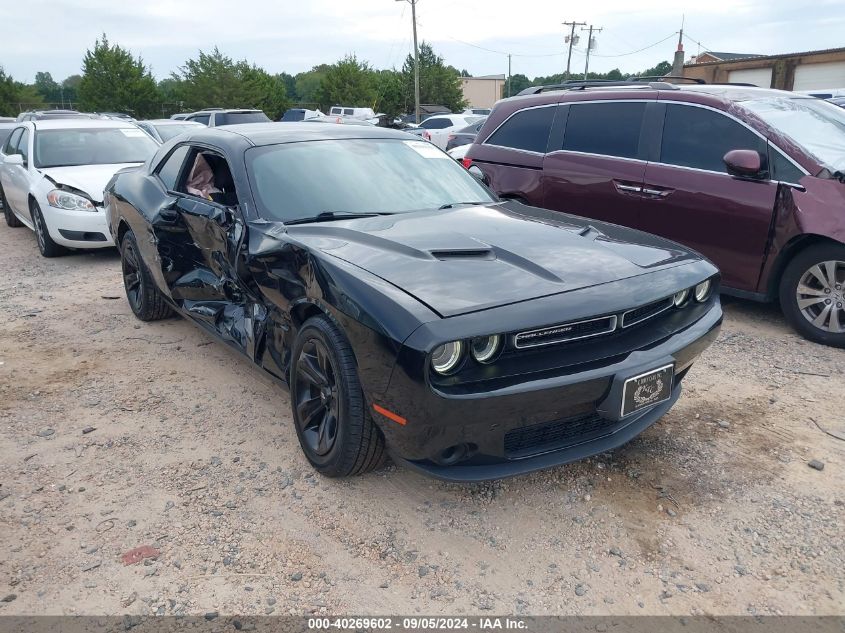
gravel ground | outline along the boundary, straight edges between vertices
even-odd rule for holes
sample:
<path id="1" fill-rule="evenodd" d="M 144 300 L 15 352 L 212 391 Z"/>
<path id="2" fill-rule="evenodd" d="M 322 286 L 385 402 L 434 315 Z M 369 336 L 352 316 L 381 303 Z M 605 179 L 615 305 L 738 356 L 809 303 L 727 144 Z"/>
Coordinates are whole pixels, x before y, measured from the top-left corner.
<path id="1" fill-rule="evenodd" d="M 146 324 L 135 321 L 124 298 L 115 251 L 42 259 L 30 231 L 2 227 L 0 238 L 0 614 L 414 614 L 842 614 L 845 597 L 843 442 L 819 429 L 844 436 L 845 353 L 806 342 L 788 330 L 775 308 L 740 302 L 729 303 L 722 336 L 689 373 L 684 396 L 670 414 L 628 446 L 596 458 L 533 475 L 475 486 L 437 482 L 395 466 L 358 478 L 331 481 L 314 474 L 299 450 L 285 392 L 246 361 L 182 319 Z M 136 557 L 124 564 L 122 555 L 144 545 Z M 812 459 L 824 464 L 823 471 L 808 466 Z"/>

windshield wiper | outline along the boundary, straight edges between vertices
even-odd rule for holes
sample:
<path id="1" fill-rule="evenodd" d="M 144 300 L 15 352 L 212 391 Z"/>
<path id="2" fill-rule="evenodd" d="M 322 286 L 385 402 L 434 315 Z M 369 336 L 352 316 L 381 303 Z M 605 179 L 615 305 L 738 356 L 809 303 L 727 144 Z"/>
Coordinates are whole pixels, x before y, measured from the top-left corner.
<path id="1" fill-rule="evenodd" d="M 456 206 L 463 205 L 482 205 L 487 204 L 491 201 L 469 201 L 465 202 L 458 202 L 448 203 L 441 205 L 438 209 L 440 210 L 452 208 Z"/>
<path id="2" fill-rule="evenodd" d="M 311 217 L 299 218 L 292 220 L 284 221 L 284 225 L 291 225 L 322 222 L 345 219 L 354 219 L 359 218 L 374 217 L 382 215 L 391 215 L 391 213 L 386 213 L 370 212 L 362 213 L 338 211 L 326 211 Z"/>

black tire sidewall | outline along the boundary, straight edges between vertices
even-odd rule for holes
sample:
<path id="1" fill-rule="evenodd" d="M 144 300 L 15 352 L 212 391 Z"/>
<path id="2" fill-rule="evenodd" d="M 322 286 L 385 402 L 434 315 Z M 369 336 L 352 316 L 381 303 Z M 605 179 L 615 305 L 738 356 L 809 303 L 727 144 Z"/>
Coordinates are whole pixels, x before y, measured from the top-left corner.
<path id="1" fill-rule="evenodd" d="M 4 218 L 8 227 L 17 228 L 23 226 L 23 224 L 17 217 L 11 209 L 5 196 L 5 193 L 1 185 L 0 188 L 0 201 L 2 201 Z"/>
<path id="2" fill-rule="evenodd" d="M 845 333 L 837 334 L 826 332 L 812 325 L 804 316 L 798 306 L 796 294 L 798 283 L 805 272 L 814 265 L 820 262 L 835 259 L 845 261 L 845 245 L 833 244 L 819 244 L 810 247 L 796 255 L 788 264 L 781 278 L 779 286 L 779 301 L 786 320 L 796 331 L 809 340 L 825 345 L 836 347 L 845 347 Z"/>
<path id="3" fill-rule="evenodd" d="M 144 305 L 146 294 L 146 284 L 147 280 L 144 275 L 143 266 L 138 249 L 136 240 L 132 231 L 127 231 L 120 243 L 121 265 L 121 272 L 125 291 L 126 293 L 124 266 L 125 266 L 126 250 L 131 249 L 134 253 L 135 258 L 138 263 L 139 289 L 138 292 L 138 303 L 137 307 L 130 301 L 127 292 L 127 300 L 133 313 L 140 319 L 144 318 Z"/>
<path id="4" fill-rule="evenodd" d="M 343 354 L 349 353 L 348 344 L 339 329 L 325 317 L 320 316 L 309 319 L 300 330 L 293 345 L 290 375 L 290 391 L 291 409 L 297 435 L 304 453 L 311 464 L 321 473 L 331 476 L 344 475 L 347 468 L 351 426 L 363 424 L 364 408 L 360 382 L 356 373 L 348 371 L 348 364 L 344 362 Z M 297 389 L 296 372 L 302 349 L 308 341 L 315 338 L 322 342 L 331 358 L 337 385 L 338 410 L 337 433 L 334 444 L 326 455 L 317 455 L 311 451 L 304 439 L 297 416 L 296 407 Z"/>

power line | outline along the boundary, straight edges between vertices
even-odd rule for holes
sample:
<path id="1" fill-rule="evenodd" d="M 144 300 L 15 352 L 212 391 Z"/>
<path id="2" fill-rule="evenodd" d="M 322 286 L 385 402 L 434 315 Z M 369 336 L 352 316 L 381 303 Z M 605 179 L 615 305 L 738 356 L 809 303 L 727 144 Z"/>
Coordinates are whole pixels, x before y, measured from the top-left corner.
<path id="1" fill-rule="evenodd" d="M 657 46 L 661 44 L 674 37 L 678 32 L 676 31 L 664 38 L 654 43 L 647 46 L 630 52 L 619 54 L 607 55 L 603 55 L 595 53 L 591 53 L 592 56 L 604 58 L 615 58 L 628 56 L 636 54 Z"/>

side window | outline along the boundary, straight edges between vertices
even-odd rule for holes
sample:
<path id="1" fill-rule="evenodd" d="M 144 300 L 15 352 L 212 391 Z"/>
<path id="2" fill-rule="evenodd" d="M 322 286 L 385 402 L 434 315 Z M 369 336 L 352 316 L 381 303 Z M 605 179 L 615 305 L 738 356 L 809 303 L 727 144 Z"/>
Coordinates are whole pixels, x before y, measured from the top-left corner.
<path id="1" fill-rule="evenodd" d="M 683 166 L 712 171 L 728 173 L 722 158 L 727 152 L 736 149 L 747 149 L 756 151 L 766 156 L 766 142 L 752 131 L 724 114 L 700 107 L 668 104 L 665 117 L 661 148 L 660 163 Z"/>
<path id="2" fill-rule="evenodd" d="M 183 145 L 174 150 L 163 162 L 157 169 L 157 175 L 167 190 L 172 191 L 176 189 L 176 183 L 180 173 L 182 166 L 189 151 L 189 146 Z"/>
<path id="3" fill-rule="evenodd" d="M 516 113 L 509 118 L 489 137 L 485 143 L 510 148 L 541 153 L 546 153 L 549 135 L 556 110 L 556 106 L 546 106 L 526 109 Z"/>
<path id="4" fill-rule="evenodd" d="M 419 125 L 420 127 L 426 129 L 444 129 L 452 126 L 451 120 L 447 118 L 443 118 L 441 119 L 428 119 Z"/>
<path id="5" fill-rule="evenodd" d="M 799 183 L 801 178 L 803 178 L 805 174 L 789 160 L 775 147 L 770 145 L 769 152 L 770 178 L 773 180 L 795 184 Z"/>
<path id="6" fill-rule="evenodd" d="M 30 135 L 28 129 L 24 129 L 19 141 L 17 145 L 17 153 L 22 156 L 25 164 L 29 162 L 29 148 L 28 144 Z"/>
<path id="7" fill-rule="evenodd" d="M 3 151 L 4 154 L 9 155 L 16 153 L 16 147 L 21 135 L 23 130 L 22 127 L 14 130 L 4 146 Z"/>
<path id="8" fill-rule="evenodd" d="M 190 120 L 206 125 L 208 125 L 210 119 L 210 115 L 208 114 L 204 114 L 202 115 L 198 115 L 194 117 L 193 116 Z"/>
<path id="9" fill-rule="evenodd" d="M 176 190 L 208 201 L 227 206 L 234 206 L 238 204 L 234 181 L 228 163 L 222 155 L 213 152 L 200 149 L 190 154 L 188 160 L 188 166 L 183 172 Z"/>
<path id="10" fill-rule="evenodd" d="M 647 102 L 614 102 L 581 104 L 575 103 L 571 104 L 567 121 L 563 145 L 564 150 L 582 152 L 624 158 L 637 158 L 640 133 Z"/>
<path id="11" fill-rule="evenodd" d="M 354 110 L 350 108 L 347 108 L 343 110 L 343 114 L 349 116 L 354 115 Z"/>

